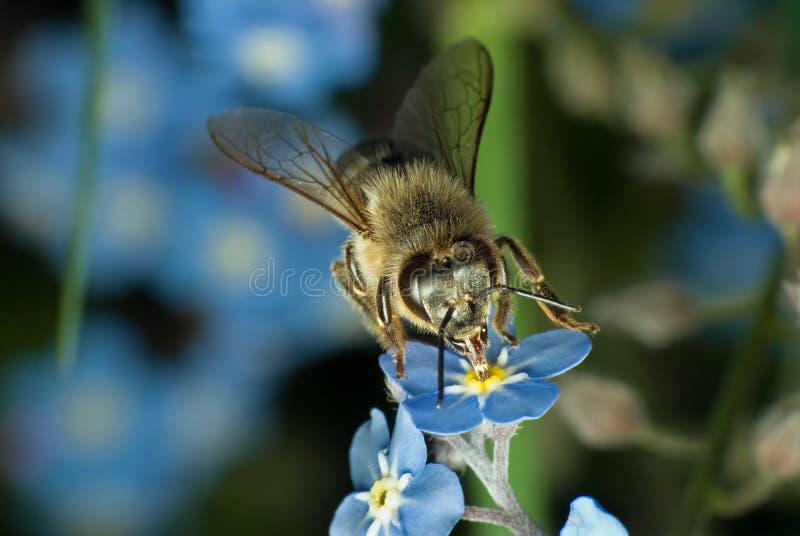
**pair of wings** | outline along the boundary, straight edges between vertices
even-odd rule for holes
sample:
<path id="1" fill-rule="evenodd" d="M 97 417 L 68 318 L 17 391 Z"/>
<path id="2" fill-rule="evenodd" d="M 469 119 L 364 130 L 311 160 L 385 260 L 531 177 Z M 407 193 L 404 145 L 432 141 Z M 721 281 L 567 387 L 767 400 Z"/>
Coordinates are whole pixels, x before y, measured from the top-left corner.
<path id="1" fill-rule="evenodd" d="M 245 167 L 298 193 L 328 210 L 357 232 L 368 231 L 361 193 L 353 181 L 356 177 L 347 177 L 337 166 L 338 157 L 353 147 L 336 136 L 288 114 L 268 109 L 243 108 L 210 119 L 208 125 L 212 139 L 224 153 Z M 467 39 L 450 45 L 424 68 L 404 99 L 396 118 L 392 137 L 398 146 L 424 152 L 443 162 L 456 178 L 473 193 L 475 166 L 479 142 L 491 96 L 493 75 L 490 57 L 484 47 L 475 39 Z"/>

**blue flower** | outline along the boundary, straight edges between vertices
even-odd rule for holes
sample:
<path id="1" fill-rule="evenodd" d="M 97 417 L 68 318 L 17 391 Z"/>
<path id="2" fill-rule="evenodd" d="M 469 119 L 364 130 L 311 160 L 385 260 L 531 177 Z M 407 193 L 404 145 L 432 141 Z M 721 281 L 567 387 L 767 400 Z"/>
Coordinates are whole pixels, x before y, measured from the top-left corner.
<path id="1" fill-rule="evenodd" d="M 347 496 L 338 508 L 330 527 L 330 536 L 435 536 L 448 534 L 464 513 L 464 497 L 458 478 L 451 470 L 440 464 L 426 464 L 427 453 L 424 438 L 404 410 L 400 407 L 391 440 L 385 417 L 378 409 L 372 409 L 370 421 L 365 422 L 356 432 L 350 451 L 351 478 L 357 491 Z"/>
<path id="2" fill-rule="evenodd" d="M 340 87 L 360 83 L 372 72 L 377 60 L 377 16 L 383 2 L 371 0 L 298 0 L 290 2 L 251 0 L 234 0 L 223 3 L 206 0 L 183 0 L 181 4 L 185 27 L 196 44 L 198 61 L 224 90 L 238 90 L 242 87 L 252 90 L 249 101 L 260 97 L 267 106 L 300 110 L 327 100 L 332 92 Z"/>
<path id="3" fill-rule="evenodd" d="M 55 368 L 52 355 L 33 356 L 8 372 L 3 381 L 3 404 L 0 413 L 0 428 L 6 441 L 0 457 L 0 464 L 13 488 L 32 502 L 44 515 L 40 516 L 47 533 L 152 533 L 157 526 L 174 513 L 176 506 L 184 497 L 186 489 L 175 485 L 178 481 L 170 477 L 175 460 L 165 456 L 159 444 L 162 439 L 156 424 L 161 409 L 159 388 L 151 369 L 140 359 L 144 351 L 126 327 L 115 322 L 92 319 L 87 323 L 75 369 L 61 376 Z"/>
<path id="4" fill-rule="evenodd" d="M 110 18 L 108 76 L 104 88 L 98 177 L 87 244 L 92 290 L 114 292 L 143 277 L 166 256 L 166 236 L 180 225 L 174 218 L 176 202 L 182 197 L 173 178 L 178 172 L 172 157 L 178 153 L 178 129 L 187 121 L 176 113 L 184 102 L 195 102 L 195 90 L 187 100 L 185 68 L 181 50 L 158 12 L 142 6 L 123 5 L 114 10 Z M 17 240 L 39 247 L 59 269 L 64 260 L 74 201 L 82 120 L 81 113 L 86 84 L 85 36 L 77 25 L 55 24 L 40 26 L 22 39 L 15 62 L 14 78 L 19 94 L 29 100 L 24 107 L 31 112 L 20 132 L 2 133 L 0 144 L 0 214 Z"/>
<path id="5" fill-rule="evenodd" d="M 628 536 L 627 530 L 617 518 L 607 512 L 591 497 L 583 496 L 575 499 L 571 503 L 569 516 L 566 523 L 560 532 L 560 536 Z"/>
<path id="6" fill-rule="evenodd" d="M 591 348 L 591 340 L 585 334 L 564 329 L 559 329 L 533 335 L 523 340 L 517 349 L 492 343 L 486 359 L 490 363 L 488 379 L 480 380 L 466 359 L 449 351 L 445 351 L 444 397 L 441 409 L 436 408 L 438 350 L 432 346 L 417 342 L 408 343 L 406 351 L 406 378 L 396 380 L 393 358 L 386 353 L 381 356 L 380 365 L 386 375 L 400 387 L 407 397 L 402 402 L 420 430 L 438 434 L 456 434 L 465 432 L 480 424 L 484 420 L 498 424 L 510 424 L 521 420 L 539 418 L 554 404 L 559 395 L 559 388 L 554 384 L 543 380 L 560 374 L 580 363 L 588 354 Z"/>

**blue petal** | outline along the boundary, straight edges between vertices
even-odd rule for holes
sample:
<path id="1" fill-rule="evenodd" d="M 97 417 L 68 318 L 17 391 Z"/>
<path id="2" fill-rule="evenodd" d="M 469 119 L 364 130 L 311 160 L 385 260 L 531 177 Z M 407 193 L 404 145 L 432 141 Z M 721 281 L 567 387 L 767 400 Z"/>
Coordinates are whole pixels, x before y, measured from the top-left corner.
<path id="1" fill-rule="evenodd" d="M 520 342 L 520 347 L 509 349 L 509 360 L 508 365 L 510 373 L 526 372 L 530 378 L 549 378 L 562 373 L 579 364 L 589 353 L 592 345 L 589 337 L 585 333 L 564 329 L 557 329 L 533 335 Z"/>
<path id="2" fill-rule="evenodd" d="M 499 424 L 508 424 L 524 419 L 535 419 L 541 417 L 555 402 L 559 395 L 559 388 L 554 384 L 549 382 L 536 380 L 528 380 L 516 383 L 506 384 L 490 393 L 483 406 L 482 413 L 487 420 Z"/>
<path id="3" fill-rule="evenodd" d="M 405 368 L 406 376 L 400 380 L 396 380 L 396 368 L 392 355 L 384 354 L 380 356 L 380 366 L 384 373 L 391 379 L 396 381 L 407 394 L 415 395 L 432 392 L 438 390 L 438 348 L 416 341 L 409 341 L 406 346 L 406 364 Z M 459 363 L 461 358 L 452 352 L 445 350 L 445 385 L 450 385 L 461 381 L 465 373 L 464 369 Z"/>
<path id="4" fill-rule="evenodd" d="M 436 407 L 437 393 L 433 392 L 408 399 L 402 404 L 407 410 L 418 429 L 425 432 L 444 435 L 459 434 L 470 430 L 478 425 L 483 421 L 477 397 L 464 394 L 445 394 L 441 410 Z"/>
<path id="5" fill-rule="evenodd" d="M 380 451 L 386 450 L 389 444 L 389 431 L 385 416 L 378 409 L 373 409 L 370 414 L 372 418 L 360 426 L 354 436 L 349 453 L 349 460 L 353 485 L 356 490 L 369 490 L 380 475 L 377 456 Z"/>
<path id="6" fill-rule="evenodd" d="M 628 536 L 628 532 L 618 519 L 606 511 L 592 498 L 584 496 L 573 500 L 571 504 L 569 516 L 566 523 L 560 532 L 560 536 Z"/>
<path id="7" fill-rule="evenodd" d="M 416 478 L 412 479 L 408 486 L 402 493 L 404 499 L 399 509 L 399 520 L 405 536 L 432 536 L 447 535 L 464 514 L 464 500 L 462 488 L 457 477 L 453 471 L 442 465 L 436 464 L 428 464 Z"/>
<path id="8" fill-rule="evenodd" d="M 396 477 L 406 473 L 416 475 L 424 468 L 427 458 L 427 449 L 423 435 L 415 426 L 409 414 L 401 405 L 398 410 L 391 441 L 389 457 L 389 467 Z"/>
<path id="9" fill-rule="evenodd" d="M 367 503 L 355 498 L 356 493 L 351 493 L 341 502 L 336 511 L 328 532 L 330 536 L 360 536 L 365 535 L 373 519 L 367 515 L 369 508 Z"/>

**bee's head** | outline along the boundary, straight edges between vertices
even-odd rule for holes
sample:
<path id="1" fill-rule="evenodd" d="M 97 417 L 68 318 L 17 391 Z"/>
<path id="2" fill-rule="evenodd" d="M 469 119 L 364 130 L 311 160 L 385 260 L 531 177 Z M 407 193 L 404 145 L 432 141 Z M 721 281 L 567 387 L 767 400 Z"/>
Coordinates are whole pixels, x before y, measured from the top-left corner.
<path id="1" fill-rule="evenodd" d="M 436 332 L 441 326 L 445 326 L 443 335 L 461 353 L 468 352 L 459 346 L 470 340 L 484 348 L 487 344 L 487 322 L 490 306 L 489 297 L 485 291 L 496 281 L 498 262 L 493 248 L 487 243 L 479 239 L 461 239 L 454 242 L 448 251 L 423 253 L 407 260 L 400 272 L 399 290 L 404 303 L 412 313 Z"/>

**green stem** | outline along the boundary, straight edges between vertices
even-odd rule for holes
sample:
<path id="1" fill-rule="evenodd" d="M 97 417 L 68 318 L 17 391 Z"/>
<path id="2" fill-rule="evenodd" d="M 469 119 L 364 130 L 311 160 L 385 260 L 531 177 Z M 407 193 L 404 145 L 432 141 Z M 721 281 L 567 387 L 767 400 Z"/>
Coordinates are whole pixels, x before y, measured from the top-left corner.
<path id="1" fill-rule="evenodd" d="M 745 218 L 754 218 L 758 216 L 760 211 L 754 191 L 755 186 L 746 171 L 738 168 L 729 168 L 721 171 L 720 179 L 723 189 L 731 205 L 739 214 Z"/>
<path id="2" fill-rule="evenodd" d="M 772 272 L 757 305 L 746 335 L 737 347 L 716 398 L 711 412 L 709 437 L 706 448 L 691 477 L 678 512 L 675 534 L 686 535 L 702 532 L 702 526 L 708 519 L 707 498 L 720 467 L 731 426 L 735 416 L 756 382 L 761 349 L 769 330 L 769 323 L 781 279 L 783 267 L 783 255 L 779 254 L 774 261 Z"/>
<path id="3" fill-rule="evenodd" d="M 772 494 L 776 486 L 776 481 L 759 474 L 737 489 L 731 492 L 716 490 L 711 493 L 709 504 L 713 512 L 720 517 L 733 518 L 739 517 L 748 513 L 766 502 Z"/>
<path id="4" fill-rule="evenodd" d="M 655 427 L 651 425 L 641 429 L 635 438 L 635 442 L 639 447 L 647 450 L 670 458 L 689 459 L 695 459 L 702 451 L 704 446 L 704 442 L 696 438 L 685 436 L 669 430 Z"/>
<path id="5" fill-rule="evenodd" d="M 65 271 L 60 296 L 57 322 L 56 345 L 57 362 L 62 369 L 70 369 L 75 363 L 82 317 L 87 275 L 86 241 L 89 228 L 94 185 L 96 179 L 100 148 L 100 133 L 102 106 L 102 96 L 105 76 L 106 22 L 109 5 L 108 0 L 85 0 L 83 5 L 85 25 L 88 36 L 87 54 L 88 64 L 88 82 L 84 105 L 84 115 L 81 152 L 79 160 L 77 193 L 75 202 Z"/>

